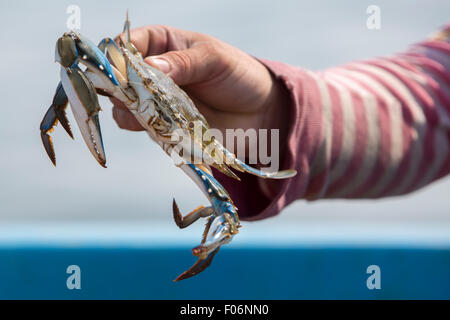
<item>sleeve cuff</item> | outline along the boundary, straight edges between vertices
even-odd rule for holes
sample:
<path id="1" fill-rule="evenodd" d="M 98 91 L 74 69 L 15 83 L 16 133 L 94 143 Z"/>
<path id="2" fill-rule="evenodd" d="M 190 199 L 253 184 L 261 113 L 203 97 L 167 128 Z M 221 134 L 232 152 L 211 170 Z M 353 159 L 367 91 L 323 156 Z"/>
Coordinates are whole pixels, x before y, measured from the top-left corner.
<path id="1" fill-rule="evenodd" d="M 282 209 L 295 200 L 302 197 L 305 192 L 308 180 L 308 174 L 309 170 L 306 152 L 302 152 L 302 144 L 299 142 L 304 134 L 304 126 L 306 109 L 301 106 L 307 105 L 304 92 L 306 89 L 304 85 L 307 75 L 302 69 L 296 68 L 282 63 L 265 60 L 259 60 L 269 71 L 275 80 L 279 82 L 284 88 L 289 97 L 287 104 L 279 107 L 286 108 L 289 120 L 286 141 L 285 152 L 281 160 L 280 170 L 291 169 L 297 169 L 297 175 L 293 178 L 281 180 L 274 180 L 275 191 L 272 196 L 266 195 L 263 191 L 260 184 L 262 179 L 248 174 L 239 182 L 227 177 L 216 171 L 215 172 L 223 185 L 229 192 L 232 198 L 239 210 L 240 219 L 244 221 L 251 221 L 264 219 L 278 214 Z"/>

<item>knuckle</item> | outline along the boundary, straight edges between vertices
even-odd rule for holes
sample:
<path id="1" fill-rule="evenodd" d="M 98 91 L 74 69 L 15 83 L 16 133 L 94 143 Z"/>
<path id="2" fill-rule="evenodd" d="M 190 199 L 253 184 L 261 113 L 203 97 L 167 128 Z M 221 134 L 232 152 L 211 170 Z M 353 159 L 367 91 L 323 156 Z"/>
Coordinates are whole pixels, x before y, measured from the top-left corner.
<path id="1" fill-rule="evenodd" d="M 170 59 L 177 72 L 182 73 L 187 73 L 192 67 L 192 59 L 188 53 L 181 51 L 173 51 L 168 53 Z"/>
<path id="2" fill-rule="evenodd" d="M 216 56 L 220 55 L 223 51 L 221 47 L 220 43 L 214 42 L 206 42 L 202 45 L 204 45 L 204 49 L 207 54 L 212 56 Z"/>

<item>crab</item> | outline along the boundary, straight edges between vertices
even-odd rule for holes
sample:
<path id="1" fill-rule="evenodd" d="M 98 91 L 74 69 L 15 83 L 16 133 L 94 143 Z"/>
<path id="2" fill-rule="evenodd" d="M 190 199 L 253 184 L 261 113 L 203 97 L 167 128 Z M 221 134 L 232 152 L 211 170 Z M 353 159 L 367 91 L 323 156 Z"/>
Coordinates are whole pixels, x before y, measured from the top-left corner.
<path id="1" fill-rule="evenodd" d="M 55 59 L 60 65 L 60 82 L 57 87 L 52 103 L 45 115 L 40 126 L 41 138 L 45 149 L 51 161 L 56 165 L 56 159 L 52 139 L 50 133 L 59 122 L 72 139 L 73 135 L 66 114 L 66 109 L 69 104 L 82 136 L 90 152 L 102 167 L 106 167 L 106 160 L 99 120 L 100 107 L 97 94 L 117 98 L 127 107 L 153 140 L 172 158 L 175 153 L 179 156 L 175 165 L 180 168 L 194 181 L 209 200 L 210 206 L 200 206 L 183 217 L 174 198 L 173 201 L 173 218 L 179 228 L 185 228 L 201 218 L 208 218 L 200 245 L 192 249 L 192 254 L 198 258 L 197 262 L 173 281 L 179 281 L 196 275 L 207 268 L 222 245 L 229 243 L 241 227 L 236 207 L 230 196 L 221 184 L 214 178 L 211 167 L 235 179 L 241 180 L 230 168 L 265 178 L 284 179 L 296 175 L 296 170 L 287 170 L 276 172 L 267 172 L 249 166 L 240 160 L 212 136 L 208 134 L 209 125 L 187 94 L 173 82 L 171 78 L 157 69 L 144 62 L 143 58 L 130 40 L 130 25 L 127 14 L 124 29 L 126 41 L 119 40 L 119 45 L 111 38 L 104 38 L 97 46 L 80 34 L 72 31 L 63 34 L 57 41 L 55 51 Z M 188 144 L 179 142 L 180 130 L 190 138 Z M 193 151 L 192 144 L 201 150 L 200 162 Z M 202 134 L 201 139 L 194 133 L 199 127 Z M 176 150 L 181 144 L 183 148 L 181 153 Z"/>

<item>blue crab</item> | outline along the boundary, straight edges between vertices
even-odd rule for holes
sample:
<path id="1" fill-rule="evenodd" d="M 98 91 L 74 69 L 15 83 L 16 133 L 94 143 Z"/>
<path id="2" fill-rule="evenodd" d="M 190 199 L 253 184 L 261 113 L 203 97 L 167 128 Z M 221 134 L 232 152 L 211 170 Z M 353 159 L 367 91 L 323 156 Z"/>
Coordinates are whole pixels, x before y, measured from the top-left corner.
<path id="1" fill-rule="evenodd" d="M 180 213 L 177 204 L 173 200 L 173 216 L 176 223 L 180 228 L 185 228 L 201 218 L 208 218 L 200 245 L 192 249 L 192 253 L 199 258 L 194 265 L 175 279 L 176 281 L 192 277 L 207 268 L 222 245 L 229 243 L 238 232 L 240 225 L 237 209 L 228 193 L 213 176 L 211 169 L 213 167 L 227 175 L 239 180 L 239 178 L 230 168 L 262 177 L 278 179 L 293 177 L 296 173 L 295 169 L 276 172 L 265 172 L 246 165 L 211 136 L 208 136 L 208 123 L 185 92 L 173 82 L 171 78 L 144 62 L 143 58 L 130 40 L 130 25 L 127 14 L 124 30 L 126 37 L 125 44 L 121 39 L 119 45 L 110 38 L 102 39 L 97 47 L 82 35 L 73 31 L 63 34 L 56 42 L 55 59 L 61 66 L 60 76 L 61 81 L 58 85 L 51 105 L 44 117 L 40 127 L 42 142 L 51 161 L 56 165 L 56 158 L 50 133 L 59 121 L 72 139 L 72 132 L 65 111 L 69 103 L 83 138 L 90 152 L 102 167 L 106 167 L 106 159 L 100 127 L 98 94 L 116 98 L 125 104 L 154 141 L 159 144 L 168 155 L 172 157 L 175 147 L 181 141 L 173 138 L 180 129 L 191 138 L 190 142 L 199 147 L 202 153 L 201 162 L 192 162 L 194 154 L 191 148 L 184 148 L 176 165 L 182 169 L 200 188 L 209 200 L 211 205 L 206 207 L 201 206 L 184 216 Z M 194 128 L 200 126 L 203 135 L 200 140 L 194 133 Z"/>

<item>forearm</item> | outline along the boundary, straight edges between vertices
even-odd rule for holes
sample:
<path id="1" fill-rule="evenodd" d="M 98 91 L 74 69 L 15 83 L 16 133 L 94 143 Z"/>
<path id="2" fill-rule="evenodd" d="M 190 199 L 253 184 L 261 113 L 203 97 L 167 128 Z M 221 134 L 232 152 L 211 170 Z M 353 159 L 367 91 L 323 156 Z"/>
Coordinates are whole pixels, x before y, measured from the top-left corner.
<path id="1" fill-rule="evenodd" d="M 246 199 L 242 199 L 240 213 L 244 220 L 257 220 L 277 214 L 283 208 L 296 199 L 314 200 L 324 198 L 377 198 L 403 194 L 416 190 L 445 175 L 450 171 L 450 122 L 448 53 L 445 49 L 431 53 L 441 57 L 443 61 L 431 60 L 427 62 L 438 70 L 431 74 L 424 65 L 419 64 L 417 57 L 398 56 L 388 59 L 380 59 L 352 64 L 318 73 L 310 72 L 280 63 L 262 60 L 274 77 L 285 89 L 288 99 L 278 107 L 288 115 L 286 125 L 287 134 L 283 137 L 286 141 L 280 169 L 296 168 L 298 175 L 291 179 L 270 183 L 252 178 L 241 184 L 242 191 L 231 182 L 229 189 L 239 199 L 240 195 L 245 194 Z M 267 192 L 268 185 L 273 187 Z"/>

